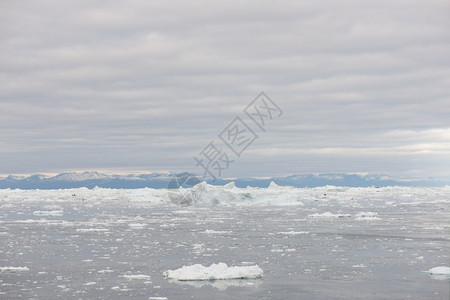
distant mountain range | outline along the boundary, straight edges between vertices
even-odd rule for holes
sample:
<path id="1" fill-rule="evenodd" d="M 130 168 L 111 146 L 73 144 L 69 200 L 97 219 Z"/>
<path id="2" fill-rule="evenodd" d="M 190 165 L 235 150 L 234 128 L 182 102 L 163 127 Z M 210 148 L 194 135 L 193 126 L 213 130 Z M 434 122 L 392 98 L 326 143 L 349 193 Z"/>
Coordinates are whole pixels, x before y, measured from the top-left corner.
<path id="1" fill-rule="evenodd" d="M 174 188 L 184 183 L 184 186 L 193 185 L 203 180 L 191 173 L 162 173 L 118 175 L 114 175 L 104 174 L 93 171 L 91 172 L 84 172 L 62 173 L 55 176 L 48 176 L 40 174 L 31 175 L 27 177 L 23 176 L 8 176 L 4 178 L 0 178 L 0 189 L 4 189 L 8 188 L 15 189 L 61 189 L 85 187 L 88 188 L 100 187 L 105 188 L 117 188 L 128 189 L 143 188 L 147 187 L 152 188 Z M 263 179 L 257 178 L 239 178 L 231 180 L 219 179 L 213 182 L 207 179 L 207 183 L 215 185 L 223 185 L 233 181 L 237 187 L 244 187 L 248 186 L 257 187 L 268 187 L 272 181 L 281 186 L 308 187 L 314 187 L 327 185 L 357 187 L 367 187 L 374 186 L 378 187 L 393 186 L 439 186 L 450 185 L 450 180 L 448 181 L 438 179 L 410 180 L 406 181 L 393 179 L 385 175 L 332 174 L 307 174 L 303 175 L 294 175 L 283 177 L 276 177 Z"/>

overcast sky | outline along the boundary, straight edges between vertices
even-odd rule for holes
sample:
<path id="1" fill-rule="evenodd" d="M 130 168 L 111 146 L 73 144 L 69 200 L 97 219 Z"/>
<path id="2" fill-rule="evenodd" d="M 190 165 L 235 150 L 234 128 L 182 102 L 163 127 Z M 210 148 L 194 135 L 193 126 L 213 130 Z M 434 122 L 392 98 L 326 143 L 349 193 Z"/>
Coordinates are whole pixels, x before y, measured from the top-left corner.
<path id="1" fill-rule="evenodd" d="M 53 173 L 78 170 L 95 170 L 113 172 L 146 172 L 164 170 L 201 172 L 193 159 L 212 141 L 234 161 L 221 176 L 268 176 L 309 173 L 359 172 L 382 173 L 403 177 L 450 176 L 450 2 L 446 0 L 398 1 L 151 1 L 101 1 L 0 1 L 0 174 Z M 217 137 L 238 115 L 259 136 L 238 158 Z M 283 115 L 268 122 L 265 132 L 257 128 L 245 114 L 244 109 L 263 90 L 283 111 Z"/>

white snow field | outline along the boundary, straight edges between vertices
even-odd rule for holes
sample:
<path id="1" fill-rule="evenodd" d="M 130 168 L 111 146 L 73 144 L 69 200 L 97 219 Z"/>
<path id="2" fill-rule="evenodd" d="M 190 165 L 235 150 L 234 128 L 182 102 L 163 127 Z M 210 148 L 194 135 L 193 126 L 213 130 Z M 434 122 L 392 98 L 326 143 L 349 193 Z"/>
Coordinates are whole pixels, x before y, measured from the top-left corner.
<path id="1" fill-rule="evenodd" d="M 177 190 L 149 189 L 122 190 L 114 189 L 20 190 L 0 190 L 0 299 L 310 299 L 449 299 L 450 279 L 447 272 L 450 265 L 450 187 L 428 188 L 399 187 L 371 188 L 334 187 L 304 188 L 280 187 L 272 183 L 269 188 L 237 188 L 232 184 L 216 187 L 202 183 L 190 189 Z"/>

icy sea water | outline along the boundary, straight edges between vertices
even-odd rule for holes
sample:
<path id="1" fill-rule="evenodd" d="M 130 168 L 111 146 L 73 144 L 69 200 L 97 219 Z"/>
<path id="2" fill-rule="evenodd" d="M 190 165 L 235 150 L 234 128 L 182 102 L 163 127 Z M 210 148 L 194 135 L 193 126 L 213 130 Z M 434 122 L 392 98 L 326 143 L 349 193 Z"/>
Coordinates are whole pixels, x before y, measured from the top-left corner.
<path id="1" fill-rule="evenodd" d="M 279 190 L 280 196 L 289 193 L 294 200 L 278 206 L 276 198 L 271 204 L 232 205 L 226 201 L 180 208 L 172 203 L 162 191 L 149 190 L 86 190 L 32 191 L 0 190 L 0 299 L 277 299 L 449 299 L 450 279 L 430 276 L 426 271 L 433 267 L 450 265 L 450 188 L 422 189 L 403 188 L 381 189 L 354 189 L 325 187 L 313 189 Z M 264 271 L 263 279 L 202 281 L 167 281 L 162 275 L 163 271 L 197 263 L 207 266 L 221 262 L 238 266 L 259 265 Z M 358 218 L 360 212 L 372 212 L 377 214 Z M 242 189 L 233 193 L 253 194 L 251 190 Z M 254 191 L 256 197 L 265 191 Z"/>

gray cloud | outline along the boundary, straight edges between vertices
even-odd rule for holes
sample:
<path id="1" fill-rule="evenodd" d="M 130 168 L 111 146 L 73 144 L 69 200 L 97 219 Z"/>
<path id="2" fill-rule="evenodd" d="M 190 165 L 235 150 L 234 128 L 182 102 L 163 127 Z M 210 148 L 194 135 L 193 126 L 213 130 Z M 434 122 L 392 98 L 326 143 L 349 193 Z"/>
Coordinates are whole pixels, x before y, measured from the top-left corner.
<path id="1" fill-rule="evenodd" d="M 0 12 L 1 61 L 0 78 L 0 174 L 46 172 L 83 169 L 136 170 L 196 170 L 192 158 L 212 140 L 218 141 L 217 135 L 236 116 L 244 117 L 243 109 L 263 89 L 286 111 L 282 118 L 271 123 L 266 133 L 258 132 L 260 136 L 228 172 L 228 176 L 265 176 L 307 172 L 383 172 L 405 176 L 450 176 L 450 172 L 441 166 L 450 163 L 450 72 L 449 66 L 450 40 L 450 6 L 447 1 L 323 1 L 303 3 L 292 1 L 209 2 L 117 1 L 64 3 L 49 1 L 17 1 L 3 3 Z"/>

